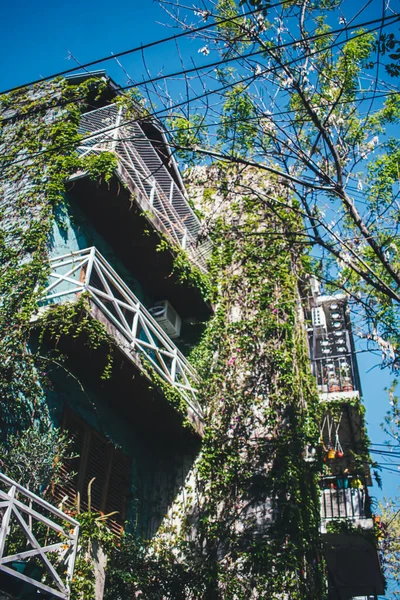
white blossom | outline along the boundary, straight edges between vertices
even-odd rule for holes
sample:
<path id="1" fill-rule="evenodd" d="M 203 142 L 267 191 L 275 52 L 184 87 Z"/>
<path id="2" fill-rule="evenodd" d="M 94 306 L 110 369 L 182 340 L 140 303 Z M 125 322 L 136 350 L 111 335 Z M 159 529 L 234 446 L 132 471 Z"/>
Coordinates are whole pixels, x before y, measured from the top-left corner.
<path id="1" fill-rule="evenodd" d="M 271 119 L 269 118 L 263 118 L 261 119 L 260 120 L 260 124 L 262 129 L 264 133 L 271 133 L 273 130 L 274 132 L 274 125 Z"/>
<path id="2" fill-rule="evenodd" d="M 194 15 L 202 17 L 204 21 L 207 21 L 209 17 L 211 14 L 211 12 L 207 10 L 196 9 L 195 11 L 194 9 Z"/>
<path id="3" fill-rule="evenodd" d="M 204 46 L 198 50 L 198 53 L 202 53 L 205 56 L 209 55 L 210 51 L 208 47 L 208 45 L 206 45 Z"/>
<path id="4" fill-rule="evenodd" d="M 286 78 L 288 79 L 284 79 L 282 83 L 282 87 L 286 88 L 287 87 L 291 86 L 293 82 L 293 79 L 291 78 Z"/>

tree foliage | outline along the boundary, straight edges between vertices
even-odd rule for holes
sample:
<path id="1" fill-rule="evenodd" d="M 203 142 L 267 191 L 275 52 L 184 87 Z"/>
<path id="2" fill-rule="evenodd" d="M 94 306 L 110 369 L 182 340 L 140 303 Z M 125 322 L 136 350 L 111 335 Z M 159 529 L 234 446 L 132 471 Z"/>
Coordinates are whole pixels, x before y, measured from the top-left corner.
<path id="1" fill-rule="evenodd" d="M 35 422 L 33 425 L 10 436 L 6 443 L 0 440 L 0 455 L 4 458 L 0 459 L 1 469 L 9 476 L 23 485 L 33 492 L 44 494 L 59 483 L 66 483 L 66 478 L 72 478 L 73 474 L 67 476 L 64 468 L 64 460 L 68 457 L 71 441 L 66 434 L 61 432 L 57 428 L 52 428 L 48 422 Z"/>
<path id="2" fill-rule="evenodd" d="M 399 361 L 400 248 L 399 243 L 399 145 L 394 133 L 400 117 L 400 96 L 395 85 L 399 58 L 395 24 L 398 18 L 389 3 L 370 11 L 366 5 L 339 0 L 299 0 L 280 2 L 222 0 L 216 4 L 209 2 L 194 10 L 179 6 L 174 13 L 175 21 L 186 30 L 209 22 L 210 27 L 198 34 L 201 53 L 219 64 L 207 77 L 207 93 L 199 93 L 192 78 L 186 76 L 185 85 L 192 90 L 183 109 L 201 117 L 202 144 L 183 143 L 182 135 L 187 125 L 174 116 L 171 131 L 178 152 L 192 153 L 192 162 L 215 160 L 254 166 L 276 174 L 299 202 L 293 209 L 304 219 L 303 241 L 312 249 L 314 269 L 327 288 L 344 290 L 358 310 L 357 332 L 370 345 L 378 344 L 382 350 L 384 362 L 397 368 Z M 263 193 L 262 198 L 277 210 L 281 207 L 282 199 Z"/>
<path id="3" fill-rule="evenodd" d="M 393 586 L 398 587 L 400 583 L 400 512 L 399 508 L 400 496 L 388 499 L 386 498 L 379 502 L 379 512 L 381 521 L 379 525 L 378 537 L 380 544 L 385 572 L 389 582 L 389 591 L 392 595 L 393 600 L 400 597 L 400 591 L 393 590 Z M 386 454 L 390 462 L 392 454 L 393 460 L 398 461 L 398 453 L 400 449 L 400 400 L 396 392 L 398 382 L 396 378 L 387 390 L 389 396 L 390 408 L 386 415 L 384 422 L 382 426 L 388 437 L 388 448 Z"/>
<path id="4" fill-rule="evenodd" d="M 396 499 L 385 499 L 379 503 L 379 510 L 381 518 L 381 529 L 379 533 L 381 550 L 383 554 L 383 562 L 385 569 L 385 573 L 388 578 L 390 583 L 390 588 L 394 585 L 397 587 L 400 583 L 400 514 L 398 506 L 398 498 Z M 400 591 L 394 590 L 391 592 L 393 600 L 400 597 Z"/>

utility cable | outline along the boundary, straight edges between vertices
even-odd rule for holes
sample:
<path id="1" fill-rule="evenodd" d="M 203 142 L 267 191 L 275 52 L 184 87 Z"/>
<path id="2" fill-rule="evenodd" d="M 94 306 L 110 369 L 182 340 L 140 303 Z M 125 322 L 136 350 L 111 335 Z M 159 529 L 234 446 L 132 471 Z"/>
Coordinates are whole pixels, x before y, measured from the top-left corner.
<path id="1" fill-rule="evenodd" d="M 156 77 L 145 80 L 137 84 L 130 84 L 121 88 L 121 89 L 125 90 L 166 79 L 204 70 L 210 68 L 210 69 L 220 65 L 241 60 L 266 53 L 265 47 L 254 52 L 250 52 L 246 54 L 235 56 L 199 66 L 196 66 L 169 74 L 165 75 L 160 75 Z M 356 27 L 364 27 L 378 23 L 382 24 L 383 21 L 391 20 L 393 23 L 400 18 L 396 15 L 392 15 L 387 17 L 371 20 L 348 28 L 348 26 L 334 30 L 313 35 L 308 37 L 303 40 L 290 41 L 279 45 L 268 47 L 268 52 L 278 51 L 297 44 L 304 41 L 311 42 L 327 37 L 347 31 Z M 340 43 L 345 43 L 346 40 Z"/>
<path id="2" fill-rule="evenodd" d="M 236 61 L 265 53 L 265 49 L 261 49 L 250 53 L 216 61 L 203 65 L 181 70 L 173 73 L 160 75 L 132 84 L 118 87 L 120 91 L 125 91 L 134 88 L 143 86 L 163 80 L 205 70 Z M 338 34 L 338 35 L 355 27 L 364 27 L 372 24 L 383 23 L 381 18 L 361 23 L 352 27 L 348 26 L 310 36 L 301 41 L 308 42 Z M 272 52 L 275 50 L 279 50 L 298 44 L 300 40 L 294 40 L 282 44 L 269 47 L 267 51 Z M 33 85 L 41 81 L 45 81 L 51 78 L 50 76 L 38 81 L 25 84 L 0 93 L 4 94 Z M 398 15 L 384 17 L 385 21 L 390 20 L 394 22 L 399 19 Z M 354 36 L 353 39 L 381 28 L 381 26 Z M 301 57 L 281 66 L 284 67 L 289 67 L 295 62 L 302 59 Z M 253 73 L 249 78 L 242 79 L 230 85 L 234 85 L 255 77 Z M 332 45 L 328 48 L 332 48 L 347 42 L 348 40 L 343 40 Z M 316 52 L 311 52 L 308 56 L 312 56 L 327 49 L 327 47 Z M 86 69 L 88 65 L 80 65 L 74 69 Z M 271 72 L 279 67 L 274 67 L 274 69 L 268 70 L 264 70 L 260 75 L 266 72 Z M 65 72 L 61 72 L 51 77 L 61 76 Z M 119 55 L 115 54 L 109 58 L 115 58 Z M 23 114 L 24 117 L 34 113 L 28 113 Z M 17 117 L 13 116 L 10 120 Z"/>
<path id="3" fill-rule="evenodd" d="M 214 27 L 261 12 L 262 9 L 257 8 L 250 11 L 235 16 L 217 20 L 213 23 L 194 28 L 168 37 L 145 44 L 104 57 L 83 64 L 72 68 L 63 70 L 41 78 L 8 89 L 0 92 L 0 95 L 23 89 L 30 86 L 75 72 L 81 69 L 85 69 L 107 61 L 134 53 L 143 51 L 161 44 L 177 40 L 183 37 Z M 269 8 L 275 8 L 285 4 L 288 0 L 284 0 L 273 5 L 270 5 Z"/>
<path id="4" fill-rule="evenodd" d="M 389 527 L 391 523 L 395 520 L 400 513 L 400 509 L 398 510 L 397 510 L 393 517 L 391 519 L 387 524 L 386 522 L 386 527 Z"/>
<path id="5" fill-rule="evenodd" d="M 176 109 L 209 96 L 220 93 L 239 84 L 253 80 L 254 74 L 247 77 L 242 78 L 238 81 L 232 82 L 216 89 L 207 91 L 194 97 L 180 102 L 171 107 L 163 108 L 159 110 L 146 114 L 146 118 L 154 118 Z M 10 162 L 3 167 L 7 167 L 22 162 L 24 162 L 28 159 L 50 152 L 68 147 L 67 145 L 63 145 L 48 150 L 46 149 L 41 151 Z M 103 129 L 102 133 L 107 133 L 144 119 L 142 118 L 131 119 Z M 282 65 L 264 70 L 261 74 L 270 73 L 275 71 L 284 67 L 290 66 L 302 59 L 301 56 Z M 372 31 L 368 30 L 355 35 L 350 39 L 354 39 L 366 35 Z M 85 137 L 85 141 L 95 137 L 98 133 L 94 133 Z M 348 40 L 335 43 L 330 48 L 346 43 Z M 308 54 L 311 56 L 324 51 L 320 49 Z M 321 189 L 321 186 L 314 186 L 318 189 Z M 3 159 L 7 159 L 6 155 Z M 284 176 L 281 172 L 280 175 Z"/>

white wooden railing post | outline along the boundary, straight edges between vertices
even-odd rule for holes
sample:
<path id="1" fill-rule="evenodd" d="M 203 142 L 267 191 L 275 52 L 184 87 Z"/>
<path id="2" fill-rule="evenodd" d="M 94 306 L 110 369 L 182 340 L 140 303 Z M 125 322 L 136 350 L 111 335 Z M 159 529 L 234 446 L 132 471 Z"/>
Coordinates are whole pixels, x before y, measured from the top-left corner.
<path id="1" fill-rule="evenodd" d="M 112 148 L 112 151 L 115 151 L 116 147 L 119 137 L 119 133 L 121 121 L 122 113 L 122 107 L 119 107 L 119 109 L 117 115 L 113 132 L 113 140 L 111 148 Z"/>
<path id="2" fill-rule="evenodd" d="M 68 561 L 67 576 L 68 582 L 72 579 L 76 557 L 77 549 L 77 541 L 79 533 L 79 527 L 75 526 L 73 530 L 74 532 L 72 535 L 72 551 L 70 557 Z"/>
<path id="3" fill-rule="evenodd" d="M 13 504 L 16 492 L 16 487 L 12 486 L 9 491 L 7 495 L 8 495 L 9 499 L 6 510 L 1 522 L 0 533 L 0 564 L 3 556 L 6 538 L 9 532 L 9 525 L 11 517 Z"/>
<path id="4" fill-rule="evenodd" d="M 175 346 L 174 350 L 174 353 L 171 365 L 171 380 L 174 384 L 175 383 L 176 371 L 178 357 L 177 356 L 177 348 Z"/>
<path id="5" fill-rule="evenodd" d="M 132 326 L 132 335 L 134 339 L 134 344 L 136 344 L 136 340 L 138 336 L 138 329 L 140 313 L 140 304 L 138 301 L 135 307 L 136 311 L 134 315 Z"/>
<path id="6" fill-rule="evenodd" d="M 96 248 L 94 246 L 90 248 L 88 264 L 87 265 L 86 275 L 84 283 L 85 288 L 85 290 L 90 283 L 90 280 L 92 272 L 95 259 Z"/>
<path id="7" fill-rule="evenodd" d="M 156 188 L 156 183 L 154 179 L 150 193 L 149 202 L 152 207 L 154 203 L 154 199 Z"/>
<path id="8" fill-rule="evenodd" d="M 181 245 L 182 249 L 185 249 L 187 245 L 187 230 L 185 227 L 184 232 L 184 234 L 181 241 Z"/>

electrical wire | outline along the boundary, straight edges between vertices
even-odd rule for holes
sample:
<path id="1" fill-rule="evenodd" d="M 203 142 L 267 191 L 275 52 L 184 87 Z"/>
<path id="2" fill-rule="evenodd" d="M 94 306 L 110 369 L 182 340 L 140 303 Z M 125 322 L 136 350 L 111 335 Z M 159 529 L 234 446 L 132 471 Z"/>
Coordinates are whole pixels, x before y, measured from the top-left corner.
<path id="1" fill-rule="evenodd" d="M 399 448 L 400 450 L 400 443 L 395 445 L 394 444 L 384 443 L 371 443 L 371 446 L 377 446 L 392 447 Z"/>
<path id="2" fill-rule="evenodd" d="M 119 91 L 125 91 L 134 88 L 143 86 L 163 80 L 182 75 L 186 75 L 192 72 L 197 72 L 216 67 L 231 61 L 238 61 L 243 58 L 247 58 L 265 53 L 265 49 L 217 61 L 168 74 L 159 75 L 136 83 L 124 86 L 119 86 Z M 354 27 L 347 26 L 341 28 L 307 37 L 303 41 L 307 42 L 342 33 Z M 299 44 L 299 40 L 295 40 L 282 44 L 269 47 L 267 51 L 271 52 Z M 25 88 L 51 78 L 49 77 L 35 82 L 31 82 L 0 93 L 0 95 L 8 93 L 12 91 Z M 375 19 L 358 24 L 357 27 L 364 27 L 376 23 L 381 23 L 382 19 Z M 244 78 L 236 82 L 232 82 L 229 87 L 237 85 L 254 77 L 254 73 L 248 78 Z M 380 28 L 380 26 L 371 30 L 355 35 L 352 39 L 365 35 L 370 32 Z M 300 57 L 281 66 L 286 67 L 290 66 L 302 58 Z M 331 45 L 330 48 L 336 47 L 347 42 L 349 40 L 344 40 Z M 395 21 L 399 18 L 396 16 L 388 16 L 383 19 Z M 272 72 L 280 67 L 264 70 L 261 74 Z M 311 52 L 308 56 L 312 56 L 327 49 L 327 47 L 316 52 Z M 82 69 L 86 69 L 88 65 L 83 64 L 78 66 L 75 70 Z M 28 111 L 21 116 L 26 117 L 36 113 Z M 204 95 L 186 101 L 191 102 L 204 97 Z M 220 90 L 209 91 L 209 94 L 218 93 Z M 64 72 L 60 72 L 52 77 L 61 76 Z M 115 54 L 109 58 L 115 58 L 119 55 Z M 13 116 L 8 118 L 11 120 L 16 117 Z M 175 107 L 169 107 L 170 110 Z"/>
<path id="3" fill-rule="evenodd" d="M 110 60 L 138 52 L 143 52 L 143 51 L 161 44 L 177 40 L 183 37 L 194 34 L 209 28 L 214 27 L 246 17 L 261 11 L 263 9 L 257 8 L 242 14 L 218 20 L 211 24 L 208 24 L 164 38 L 126 50 L 88 62 L 78 66 L 63 70 L 17 86 L 1 91 L 0 95 L 9 93 L 32 86 L 36 84 L 69 74 L 80 70 L 85 69 Z M 286 0 L 282 1 L 270 6 L 271 9 L 285 4 Z"/>
<path id="4" fill-rule="evenodd" d="M 190 99 L 184 100 L 172 106 L 148 113 L 148 118 L 157 117 L 171 111 L 191 103 L 195 101 L 224 91 L 239 84 L 254 79 L 253 73 L 252 75 L 241 79 L 238 81 L 232 82 L 214 90 L 207 91 Z M 34 157 L 68 147 L 61 145 L 50 150 L 45 149 L 39 152 L 28 155 L 10 162 L 3 167 L 4 168 L 26 161 Z M 110 132 L 143 119 L 138 118 L 125 121 L 119 124 L 104 128 L 103 133 Z M 272 72 L 291 65 L 300 60 L 299 57 L 277 67 L 270 69 L 266 69 L 265 72 Z M 363 36 L 371 32 L 371 30 L 367 30 L 355 35 L 352 39 Z M 95 137 L 98 133 L 94 133 L 85 137 L 85 141 Z M 348 41 L 348 40 L 331 45 L 331 47 L 338 46 Z M 322 50 L 317 50 L 309 55 L 319 54 Z M 314 186 L 317 189 L 322 189 L 321 186 Z M 7 159 L 7 155 L 1 159 Z M 230 158 L 221 156 L 221 158 Z M 283 176 L 285 174 L 278 173 Z"/>
<path id="5" fill-rule="evenodd" d="M 253 52 L 216 61 L 207 64 L 186 69 L 165 75 L 160 75 L 140 82 L 140 86 L 156 82 L 162 80 L 180 76 L 213 68 L 222 64 L 224 65 L 228 63 L 237 61 L 262 54 L 266 52 L 265 48 Z M 328 37 L 345 32 L 356 27 L 364 27 L 378 23 L 382 24 L 382 21 L 386 21 L 390 20 L 394 23 L 399 18 L 396 16 L 388 16 L 386 17 L 372 20 L 350 27 L 349 26 L 310 36 L 300 41 L 309 42 L 316 41 L 322 38 Z M 278 51 L 298 44 L 300 40 L 296 40 L 277 45 L 268 47 L 268 52 Z M 137 84 L 130 84 L 121 88 L 124 90 L 130 89 L 134 87 L 138 87 L 139 83 Z M 340 43 L 344 43 L 348 40 L 345 40 Z"/>
<path id="6" fill-rule="evenodd" d="M 250 11 L 234 16 L 216 20 L 214 23 L 205 25 L 145 44 L 85 63 L 72 68 L 63 70 L 17 86 L 1 91 L 0 95 L 9 93 L 32 86 L 36 84 L 69 74 L 81 70 L 85 70 L 92 66 L 138 52 L 142 52 L 147 49 L 167 42 L 174 41 L 186 36 L 214 27 L 252 15 L 261 11 L 261 9 L 257 8 Z M 382 25 L 384 21 L 390 20 L 394 22 L 398 19 L 398 15 L 385 16 L 359 24 L 349 24 L 344 27 L 314 35 L 300 41 L 312 41 L 344 32 L 355 27 L 362 27 L 379 22 Z M 215 62 L 211 64 L 193 68 L 172 74 L 163 76 L 159 76 L 150 80 L 123 87 L 120 89 L 127 89 L 148 83 L 183 74 L 216 66 Z M 221 62 L 224 64 L 233 60 L 237 60 L 260 54 L 265 52 L 265 48 L 256 52 L 237 57 L 226 58 Z M 277 49 L 281 49 L 299 43 L 298 40 L 275 46 L 269 47 L 268 52 Z M 286 0 L 281 1 L 268 7 L 275 8 L 285 4 Z"/>

